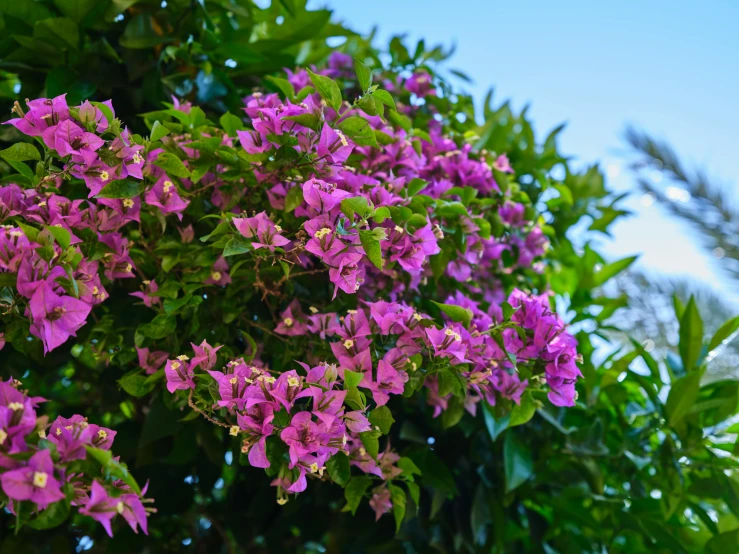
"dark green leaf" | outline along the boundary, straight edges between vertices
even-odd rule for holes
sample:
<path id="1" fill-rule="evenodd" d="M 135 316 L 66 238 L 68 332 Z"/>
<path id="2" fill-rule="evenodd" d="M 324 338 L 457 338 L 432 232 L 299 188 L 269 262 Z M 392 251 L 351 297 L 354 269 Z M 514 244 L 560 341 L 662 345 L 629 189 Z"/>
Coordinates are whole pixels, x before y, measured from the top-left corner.
<path id="1" fill-rule="evenodd" d="M 507 493 L 517 488 L 531 477 L 533 473 L 533 463 L 530 451 L 527 446 L 520 441 L 512 431 L 508 431 L 505 436 L 503 448 L 505 480 Z"/>

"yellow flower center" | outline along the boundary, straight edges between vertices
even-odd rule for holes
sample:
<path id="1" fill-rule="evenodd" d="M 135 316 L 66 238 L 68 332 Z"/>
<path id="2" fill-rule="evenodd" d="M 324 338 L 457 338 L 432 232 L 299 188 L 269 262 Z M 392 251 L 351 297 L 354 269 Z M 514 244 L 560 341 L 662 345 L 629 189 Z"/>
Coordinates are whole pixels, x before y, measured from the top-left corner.
<path id="1" fill-rule="evenodd" d="M 119 501 L 116 505 L 116 511 L 120 514 L 122 515 L 124 511 L 125 507 L 124 503 L 121 501 Z"/>
<path id="2" fill-rule="evenodd" d="M 108 433 L 105 430 L 101 429 L 100 429 L 97 434 L 99 438 L 104 440 L 108 437 Z"/>
<path id="3" fill-rule="evenodd" d="M 215 271 L 211 273 L 211 276 L 212 280 L 216 281 L 220 281 L 222 277 L 222 276 L 221 272 Z"/>
<path id="4" fill-rule="evenodd" d="M 236 436 L 239 434 L 240 428 L 237 426 L 235 425 L 231 426 L 231 427 L 229 432 L 231 436 Z"/>
<path id="5" fill-rule="evenodd" d="M 230 384 L 234 385 L 237 384 L 238 380 L 238 377 L 234 376 L 229 380 Z"/>
<path id="6" fill-rule="evenodd" d="M 177 361 L 173 361 L 171 364 L 171 368 L 174 370 L 176 370 L 180 368 L 181 364 Z"/>
<path id="7" fill-rule="evenodd" d="M 288 380 L 288 385 L 291 386 L 295 387 L 299 386 L 300 382 L 300 379 L 296 377 L 289 377 Z"/>
<path id="8" fill-rule="evenodd" d="M 8 436 L 7 432 L 5 430 L 1 429 L 0 430 L 0 445 L 4 444 Z"/>
<path id="9" fill-rule="evenodd" d="M 105 182 L 105 181 L 109 180 L 110 177 L 108 172 L 106 171 L 102 171 L 100 175 L 101 180 Z"/>
<path id="10" fill-rule="evenodd" d="M 353 347 L 354 345 L 354 341 L 350 339 L 348 339 L 344 341 L 343 346 L 347 349 L 349 349 Z"/>
<path id="11" fill-rule="evenodd" d="M 286 325 L 284 326 L 290 327 L 293 325 L 294 321 L 292 318 L 286 317 L 288 318 L 284 318 L 283 323 Z"/>
<path id="12" fill-rule="evenodd" d="M 314 237 L 320 240 L 321 239 L 330 234 L 331 234 L 332 230 L 327 227 L 325 227 L 315 232 Z"/>
<path id="13" fill-rule="evenodd" d="M 23 404 L 19 402 L 12 402 L 8 404 L 8 408 L 9 408 L 14 411 L 22 410 L 23 408 Z"/>
<path id="14" fill-rule="evenodd" d="M 172 182 L 168 180 L 163 183 L 163 191 L 166 192 L 167 192 L 174 186 Z"/>
<path id="15" fill-rule="evenodd" d="M 43 472 L 34 472 L 33 477 L 33 486 L 40 488 L 45 488 L 47 483 L 48 477 L 47 473 Z"/>
<path id="16" fill-rule="evenodd" d="M 132 208 L 134 205 L 134 201 L 131 199 L 124 199 L 122 203 L 125 208 Z"/>

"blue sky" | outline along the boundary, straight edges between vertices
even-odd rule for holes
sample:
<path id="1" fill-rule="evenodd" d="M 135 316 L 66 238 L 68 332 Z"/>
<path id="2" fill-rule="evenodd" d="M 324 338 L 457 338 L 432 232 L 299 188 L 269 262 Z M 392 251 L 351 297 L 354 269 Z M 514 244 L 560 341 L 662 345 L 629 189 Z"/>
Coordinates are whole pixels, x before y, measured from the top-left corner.
<path id="1" fill-rule="evenodd" d="M 739 2 L 716 0 L 705 2 L 663 0 L 608 2 L 563 1 L 405 0 L 313 0 L 312 7 L 328 6 L 352 28 L 365 33 L 377 25 L 381 41 L 394 34 L 406 34 L 413 42 L 422 37 L 428 43 L 457 44 L 450 66 L 466 72 L 475 82 L 463 86 L 480 100 L 492 85 L 497 101 L 510 97 L 516 107 L 531 103 L 530 113 L 539 137 L 564 120 L 569 124 L 560 137 L 561 150 L 583 164 L 599 161 L 610 177 L 609 184 L 615 190 L 633 189 L 632 176 L 623 169 L 625 147 L 621 135 L 627 123 L 635 124 L 659 138 L 666 138 L 689 164 L 706 169 L 714 179 L 732 189 L 739 183 L 739 110 L 737 104 L 739 85 Z M 641 252 L 643 269 L 699 279 L 727 292 L 732 286 L 721 277 L 713 260 L 699 250 L 690 231 L 667 217 L 638 193 L 627 204 L 638 213 L 615 227 L 614 240 L 603 243 L 603 250 L 613 258 Z"/>

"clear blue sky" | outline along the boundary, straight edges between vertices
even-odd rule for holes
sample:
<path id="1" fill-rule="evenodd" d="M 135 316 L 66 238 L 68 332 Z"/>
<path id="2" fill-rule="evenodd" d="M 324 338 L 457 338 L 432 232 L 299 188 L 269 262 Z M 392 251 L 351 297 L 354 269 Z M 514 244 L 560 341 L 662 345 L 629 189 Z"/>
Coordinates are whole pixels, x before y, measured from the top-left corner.
<path id="1" fill-rule="evenodd" d="M 530 114 L 540 136 L 562 121 L 569 123 L 560 141 L 563 152 L 576 156 L 578 163 L 600 162 L 610 175 L 609 186 L 618 190 L 633 188 L 631 176 L 623 169 L 625 147 L 620 135 L 628 122 L 672 143 L 685 161 L 707 169 L 709 174 L 732 188 L 739 188 L 739 7 L 739 1 L 629 0 L 618 2 L 569 1 L 427 0 L 313 0 L 311 7 L 328 6 L 352 28 L 365 33 L 377 25 L 381 41 L 394 34 L 407 34 L 410 39 L 458 46 L 449 65 L 467 73 L 475 82 L 464 86 L 480 100 L 491 85 L 495 88 L 497 100 L 511 98 L 516 108 L 531 103 Z M 638 215 L 616 226 L 615 239 L 603 247 L 613 257 L 642 252 L 643 268 L 700 279 L 726 290 L 730 285 L 716 277 L 717 267 L 696 246 L 689 230 L 666 218 L 657 206 L 646 206 L 638 194 L 628 204 Z"/>

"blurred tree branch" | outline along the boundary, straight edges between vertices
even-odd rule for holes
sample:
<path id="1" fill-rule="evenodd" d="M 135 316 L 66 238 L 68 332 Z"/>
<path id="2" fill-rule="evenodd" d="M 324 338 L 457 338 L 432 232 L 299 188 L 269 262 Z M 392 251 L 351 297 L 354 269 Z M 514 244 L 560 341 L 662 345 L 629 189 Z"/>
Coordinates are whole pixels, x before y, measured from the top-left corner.
<path id="1" fill-rule="evenodd" d="M 739 210 L 723 189 L 710 181 L 702 171 L 690 172 L 686 170 L 673 149 L 666 143 L 655 140 L 647 134 L 630 127 L 625 131 L 625 137 L 640 159 L 632 166 L 637 174 L 637 182 L 642 189 L 652 195 L 665 209 L 678 218 L 685 221 L 700 233 L 703 244 L 714 253 L 727 272 L 734 278 L 739 278 Z M 668 188 L 655 184 L 645 176 L 644 170 L 648 168 L 659 171 L 673 183 L 690 194 L 690 199 L 684 202 L 670 198 Z"/>

